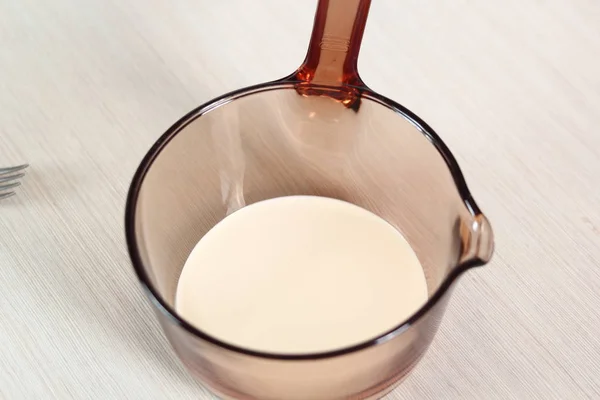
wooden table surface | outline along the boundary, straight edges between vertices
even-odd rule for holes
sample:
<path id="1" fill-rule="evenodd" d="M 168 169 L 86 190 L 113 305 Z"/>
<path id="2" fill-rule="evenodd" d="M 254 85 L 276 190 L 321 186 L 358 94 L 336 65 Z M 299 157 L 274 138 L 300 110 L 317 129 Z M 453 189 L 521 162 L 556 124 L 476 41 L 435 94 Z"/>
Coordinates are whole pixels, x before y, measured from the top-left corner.
<path id="1" fill-rule="evenodd" d="M 28 162 L 32 166 L 17 196 L 0 203 L 0 399 L 210 399 L 208 392 L 185 372 L 167 344 L 134 277 L 123 241 L 123 201 L 133 172 L 150 145 L 176 119 L 199 104 L 226 91 L 286 75 L 301 62 L 308 42 L 315 2 L 295 0 L 143 0 L 0 0 L 0 166 Z M 492 264 L 470 273 L 458 284 L 433 347 L 407 381 L 388 399 L 600 399 L 600 36 L 600 2 L 591 0 L 418 1 L 374 0 L 359 63 L 363 78 L 372 88 L 404 104 L 431 124 L 454 152 L 478 202 L 493 223 L 498 247 Z"/>

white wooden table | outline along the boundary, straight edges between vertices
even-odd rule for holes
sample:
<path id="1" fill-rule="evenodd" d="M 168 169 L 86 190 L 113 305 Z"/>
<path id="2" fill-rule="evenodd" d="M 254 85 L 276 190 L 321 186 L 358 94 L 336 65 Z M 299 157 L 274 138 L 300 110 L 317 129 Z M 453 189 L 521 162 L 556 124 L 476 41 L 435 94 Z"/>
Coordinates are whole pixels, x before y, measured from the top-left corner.
<path id="1" fill-rule="evenodd" d="M 309 37 L 315 2 L 307 0 L 128 0 L 0 0 L 0 166 L 28 162 L 33 166 L 18 195 L 0 204 L 0 399 L 209 399 L 209 394 L 185 372 L 166 343 L 130 267 L 123 236 L 123 202 L 134 169 L 151 144 L 176 119 L 200 103 L 231 89 L 284 76 L 302 61 Z M 359 64 L 364 80 L 372 87 L 414 110 L 439 132 L 460 162 L 474 195 L 496 229 L 497 251 L 492 265 L 472 272 L 460 282 L 431 350 L 408 380 L 389 399 L 600 399 L 600 2 L 590 0 L 418 1 L 374 0 Z"/>

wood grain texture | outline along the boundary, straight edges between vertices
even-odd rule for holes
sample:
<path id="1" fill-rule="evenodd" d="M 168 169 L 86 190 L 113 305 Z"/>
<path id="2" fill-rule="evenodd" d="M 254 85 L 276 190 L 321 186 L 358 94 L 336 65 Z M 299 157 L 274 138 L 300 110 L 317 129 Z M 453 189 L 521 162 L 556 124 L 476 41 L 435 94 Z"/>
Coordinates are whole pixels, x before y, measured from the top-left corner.
<path id="1" fill-rule="evenodd" d="M 286 75 L 302 61 L 310 32 L 315 1 L 269 0 L 244 1 L 88 0 L 0 0 L 0 165 L 30 162 L 32 167 L 17 197 L 0 203 L 0 399 L 210 399 L 209 394 L 185 372 L 166 343 L 134 277 L 124 245 L 122 220 L 126 190 L 136 166 L 153 141 L 175 120 L 200 103 L 229 90 Z M 459 284 L 431 350 L 409 378 L 388 399 L 588 399 L 600 397 L 600 128 L 600 2 L 590 0 L 456 1 L 380 0 L 373 2 L 360 61 L 363 80 L 373 88 L 409 107 L 437 130 L 455 154 L 478 201 L 496 229 L 497 249 L 493 264 L 468 274 Z"/>

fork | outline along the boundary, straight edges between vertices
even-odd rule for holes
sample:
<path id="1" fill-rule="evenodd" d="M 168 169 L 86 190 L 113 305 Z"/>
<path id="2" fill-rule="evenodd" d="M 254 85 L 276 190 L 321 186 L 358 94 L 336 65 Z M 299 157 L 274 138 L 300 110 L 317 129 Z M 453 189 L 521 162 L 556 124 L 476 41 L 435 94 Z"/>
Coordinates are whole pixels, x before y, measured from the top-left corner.
<path id="1" fill-rule="evenodd" d="M 18 180 L 25 176 L 24 170 L 30 165 L 26 164 L 17 166 L 4 168 L 0 168 L 0 200 L 5 199 L 12 196 L 16 194 L 14 190 L 17 187 L 22 183 Z"/>

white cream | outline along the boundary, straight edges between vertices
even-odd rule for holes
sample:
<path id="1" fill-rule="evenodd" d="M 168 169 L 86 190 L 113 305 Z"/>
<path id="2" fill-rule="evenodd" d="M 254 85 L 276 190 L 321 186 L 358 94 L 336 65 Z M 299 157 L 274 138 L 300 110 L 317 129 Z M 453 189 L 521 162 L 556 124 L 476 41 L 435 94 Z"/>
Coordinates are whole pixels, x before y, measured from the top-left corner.
<path id="1" fill-rule="evenodd" d="M 267 200 L 244 207 L 225 218 L 203 237 L 192 251 L 182 270 L 176 293 L 176 310 L 186 320 L 208 334 L 225 342 L 257 351 L 300 354 L 335 350 L 371 339 L 402 323 L 419 309 L 427 300 L 427 287 L 423 270 L 414 252 L 401 234 L 383 219 L 357 206 L 339 200 L 313 196 L 291 196 Z"/>

